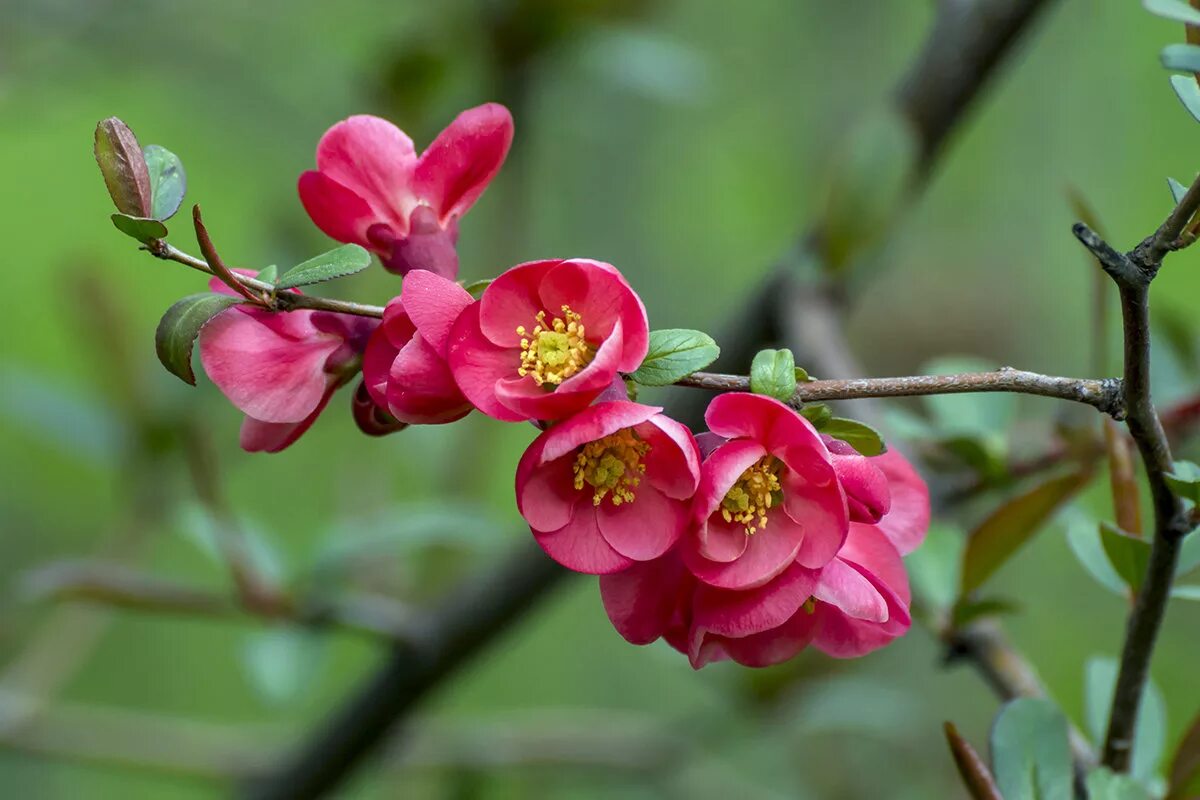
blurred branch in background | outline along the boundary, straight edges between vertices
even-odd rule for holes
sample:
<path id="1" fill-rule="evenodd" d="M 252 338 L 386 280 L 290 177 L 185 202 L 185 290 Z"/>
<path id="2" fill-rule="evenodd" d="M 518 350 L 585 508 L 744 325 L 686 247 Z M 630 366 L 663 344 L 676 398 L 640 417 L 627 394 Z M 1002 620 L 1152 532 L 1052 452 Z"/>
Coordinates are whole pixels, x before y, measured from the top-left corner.
<path id="1" fill-rule="evenodd" d="M 435 612 L 429 626 L 433 636 L 424 651 L 403 646 L 274 773 L 248 787 L 246 796 L 260 800 L 319 798 L 339 784 L 421 698 L 492 641 L 502 628 L 515 620 L 565 574 L 534 548 L 526 547 L 488 581 L 470 584 L 465 594 L 451 594 L 453 601 Z M 904 203 L 922 188 L 943 143 L 1008 52 L 1049 0 L 980 0 L 939 4 L 939 17 L 914 67 L 895 92 L 896 107 L 913 128 L 920 149 Z M 794 274 L 797 265 L 810 264 L 829 238 L 828 220 L 822 220 L 802 238 L 800 247 L 775 267 L 772 276 L 733 319 L 729 335 L 723 337 L 726 363 L 745 364 L 762 344 L 782 339 L 794 345 L 801 361 L 823 376 L 855 377 L 857 373 L 843 334 L 844 291 L 837 282 L 807 280 L 802 287 Z M 522 108 L 528 80 L 523 73 L 500 99 L 514 109 Z M 694 428 L 699 426 L 704 397 L 687 400 L 677 417 Z"/>

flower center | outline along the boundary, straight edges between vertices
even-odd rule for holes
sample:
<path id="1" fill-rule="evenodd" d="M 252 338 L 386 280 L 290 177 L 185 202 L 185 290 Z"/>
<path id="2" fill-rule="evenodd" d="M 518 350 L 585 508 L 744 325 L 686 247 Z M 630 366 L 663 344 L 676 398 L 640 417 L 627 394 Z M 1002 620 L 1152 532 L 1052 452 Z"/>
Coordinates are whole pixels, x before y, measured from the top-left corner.
<path id="1" fill-rule="evenodd" d="M 726 522 L 737 522 L 745 526 L 746 535 L 752 535 L 768 525 L 768 510 L 781 502 L 783 495 L 779 476 L 783 469 L 783 463 L 773 456 L 768 455 L 761 458 L 743 472 L 721 501 L 721 515 Z"/>
<path id="2" fill-rule="evenodd" d="M 585 483 L 593 488 L 593 505 L 598 506 L 607 494 L 614 506 L 635 500 L 635 490 L 646 470 L 642 460 L 651 446 L 639 438 L 632 429 L 626 428 L 584 445 L 579 452 L 573 466 L 575 489 L 583 491 Z"/>
<path id="3" fill-rule="evenodd" d="M 530 376 L 539 387 L 550 383 L 552 388 L 583 369 L 592 359 L 596 349 L 585 340 L 585 328 L 578 313 L 572 312 L 568 305 L 562 305 L 562 317 L 555 317 L 548 321 L 545 310 L 536 315 L 536 326 L 529 332 L 524 325 L 517 327 L 516 332 L 521 338 L 521 361 L 518 373 L 521 377 Z"/>

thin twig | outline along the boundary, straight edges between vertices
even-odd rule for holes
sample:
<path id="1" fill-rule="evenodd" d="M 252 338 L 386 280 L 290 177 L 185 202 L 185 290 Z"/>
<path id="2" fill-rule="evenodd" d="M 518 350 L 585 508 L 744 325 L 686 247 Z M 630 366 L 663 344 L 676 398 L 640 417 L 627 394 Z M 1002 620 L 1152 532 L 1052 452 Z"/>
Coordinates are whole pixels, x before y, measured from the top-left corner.
<path id="1" fill-rule="evenodd" d="M 1012 392 L 1064 399 L 1090 405 L 1118 420 L 1124 416 L 1121 383 L 1116 379 L 1084 379 L 1050 376 L 1005 367 L 992 372 L 968 373 L 948 375 L 818 380 L 800 383 L 791 400 L 796 404 L 818 401 L 984 392 Z M 749 391 L 750 379 L 743 376 L 698 372 L 678 381 L 676 385 L 719 391 Z"/>
<path id="2" fill-rule="evenodd" d="M 26 592 L 34 599 L 83 602 L 143 612 L 220 618 L 255 617 L 273 622 L 284 622 L 312 628 L 337 628 L 397 643 L 418 634 L 421 630 L 415 615 L 402 605 L 381 597 L 351 595 L 334 598 L 297 598 L 280 596 L 270 607 L 226 594 L 193 587 L 139 572 L 113 563 L 84 561 L 52 564 L 28 574 L 24 582 Z"/>
<path id="3" fill-rule="evenodd" d="M 285 311 L 301 309 L 320 310 L 382 319 L 384 307 L 291 292 L 276 292 L 273 285 L 232 270 L 232 275 L 241 284 L 259 294 L 252 298 L 256 303 L 272 310 Z M 216 276 L 207 262 L 191 255 L 162 240 L 156 240 L 145 249 L 160 259 L 173 261 L 209 275 Z"/>

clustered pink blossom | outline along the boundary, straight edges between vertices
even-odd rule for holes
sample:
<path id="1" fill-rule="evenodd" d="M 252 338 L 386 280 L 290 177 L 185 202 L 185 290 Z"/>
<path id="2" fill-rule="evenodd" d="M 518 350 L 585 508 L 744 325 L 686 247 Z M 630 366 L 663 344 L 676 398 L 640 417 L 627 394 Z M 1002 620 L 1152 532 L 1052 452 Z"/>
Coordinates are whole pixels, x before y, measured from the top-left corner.
<path id="1" fill-rule="evenodd" d="M 898 451 L 866 458 L 844 442 L 822 434 L 794 408 L 763 395 L 730 392 L 712 399 L 698 435 L 654 407 L 630 401 L 623 381 L 648 355 L 649 331 L 646 309 L 626 279 L 610 264 L 587 259 L 556 259 L 519 264 L 498 275 L 476 299 L 456 281 L 458 221 L 498 172 L 512 140 L 512 121 L 504 107 L 490 104 L 464 112 L 418 157 L 405 133 L 378 117 L 355 116 L 330 128 L 317 147 L 318 170 L 304 173 L 298 186 L 303 204 L 318 227 L 337 240 L 364 245 L 404 281 L 379 321 L 320 311 L 275 312 L 238 305 L 213 318 L 200 332 L 201 359 L 210 378 L 246 416 L 241 443 L 248 450 L 282 451 L 314 422 L 336 389 L 363 373 L 352 407 L 362 430 L 382 434 L 410 425 L 451 423 L 476 409 L 498 421 L 534 423 L 541 431 L 516 465 L 516 505 L 545 554 L 570 570 L 598 575 L 604 608 L 619 634 L 636 645 L 663 639 L 697 667 L 725 659 L 756 668 L 785 661 L 810 645 L 836 658 L 861 656 L 904 634 L 910 626 L 908 581 L 902 558 L 920 545 L 929 523 L 929 495 L 924 481 Z"/>

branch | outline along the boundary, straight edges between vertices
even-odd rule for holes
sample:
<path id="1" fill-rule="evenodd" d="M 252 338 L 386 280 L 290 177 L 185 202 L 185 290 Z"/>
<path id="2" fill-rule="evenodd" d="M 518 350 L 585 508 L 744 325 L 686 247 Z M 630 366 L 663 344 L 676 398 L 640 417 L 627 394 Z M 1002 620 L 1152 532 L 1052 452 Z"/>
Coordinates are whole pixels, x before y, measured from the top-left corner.
<path id="1" fill-rule="evenodd" d="M 244 294 L 258 304 L 273 311 L 288 311 L 300 309 L 318 310 L 377 318 L 383 318 L 384 307 L 291 292 L 276 293 L 273 285 L 231 270 L 232 277 L 249 291 Z M 176 262 L 212 276 L 217 275 L 205 260 L 192 256 L 162 240 L 156 240 L 145 249 L 157 258 Z"/>
<path id="2" fill-rule="evenodd" d="M 991 372 L 946 375 L 828 380 L 816 380 L 800 383 L 792 399 L 793 404 L 817 401 L 984 392 L 1013 392 L 1056 398 L 1088 404 L 1119 420 L 1124 416 L 1122 388 L 1119 379 L 1081 379 L 1051 376 L 1005 367 Z M 698 372 L 678 381 L 676 385 L 720 391 L 749 391 L 750 379 L 743 376 Z"/>
<path id="3" fill-rule="evenodd" d="M 533 604 L 563 574 L 539 552 L 530 552 L 504 568 L 490 585 L 494 594 L 471 594 L 478 607 L 472 611 L 480 619 L 473 631 L 463 629 L 461 623 L 448 629 L 445 636 L 456 641 L 453 654 L 429 664 L 413 664 L 394 656 L 268 781 L 247 795 L 256 800 L 275 798 L 313 798 L 336 786 L 425 693 L 494 638 L 498 628 L 518 617 L 524 606 Z M 912 70 L 895 91 L 894 100 L 905 117 L 911 120 L 922 149 L 918 175 L 927 177 L 946 138 L 964 116 L 966 110 L 1039 11 L 1052 4 L 1052 0 L 977 0 L 954 4 L 953 17 L 940 16 Z M 725 357 L 731 363 L 747 364 L 755 352 L 777 334 L 778 320 L 794 318 L 778 314 L 781 299 L 796 299 L 796 293 L 778 290 L 791 284 L 792 259 L 786 257 L 764 284 L 733 317 L 737 338 L 726 338 Z M 840 331 L 839 304 L 822 302 L 828 287 L 808 289 L 816 311 L 799 319 L 805 324 Z M 697 427 L 702 418 L 701 407 L 695 402 L 678 418 Z M 821 235 L 819 226 L 801 237 L 800 251 Z M 518 570 L 527 576 L 507 586 L 505 575 Z M 829 356 L 845 351 L 844 337 L 838 336 Z M 494 620 L 495 607 L 522 606 Z M 950 4 L 941 4 L 941 14 L 951 14 Z M 824 370 L 825 374 L 847 374 L 836 370 Z M 819 361 L 805 358 L 804 362 L 819 366 Z M 457 603 L 451 603 L 446 613 L 451 614 Z"/>
<path id="4" fill-rule="evenodd" d="M 271 606 L 177 583 L 137 572 L 117 564 L 84 561 L 53 564 L 37 570 L 27 576 L 24 582 L 25 591 L 37 600 L 79 601 L 143 612 L 225 618 L 246 616 L 316 628 L 335 627 L 392 641 L 403 640 L 415 634 L 417 627 L 413 613 L 400 604 L 382 597 L 355 595 L 342 598 L 297 598 L 280 595 Z"/>
<path id="5" fill-rule="evenodd" d="M 984 622 L 980 622 L 961 629 L 949 629 L 941 635 L 947 647 L 946 661 L 967 660 L 974 664 L 980 674 L 1000 699 L 1006 701 L 1022 697 L 1046 697 L 1047 693 L 1033 668 L 1007 639 L 998 626 Z M 1086 737 L 1072 724 L 1068 730 L 1076 779 L 1080 783 L 1095 764 L 1096 758 Z"/>
<path id="6" fill-rule="evenodd" d="M 1120 293 L 1124 338 L 1124 390 L 1128 429 L 1141 454 L 1153 502 L 1155 526 L 1149 564 L 1128 621 L 1103 751 L 1103 763 L 1117 772 L 1127 771 L 1132 757 L 1133 741 L 1141 700 L 1149 674 L 1149 666 L 1170 593 L 1182 539 L 1193 527 L 1182 501 L 1171 489 L 1165 476 L 1173 466 L 1169 443 L 1151 397 L 1151 339 L 1149 309 L 1149 288 L 1167 252 L 1176 248 L 1175 242 L 1200 205 L 1200 177 L 1157 231 L 1128 253 L 1122 255 L 1080 222 L 1072 229 L 1116 283 Z"/>
<path id="7" fill-rule="evenodd" d="M 470 578 L 447 592 L 448 601 L 432 612 L 425 628 L 427 634 L 396 647 L 383 667 L 341 707 L 287 763 L 282 770 L 249 787 L 246 796 L 258 800 L 302 800 L 319 797 L 336 787 L 358 762 L 390 732 L 396 722 L 441 683 L 447 680 L 474 654 L 498 637 L 568 573 L 527 541 L 493 574 Z"/>

